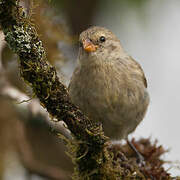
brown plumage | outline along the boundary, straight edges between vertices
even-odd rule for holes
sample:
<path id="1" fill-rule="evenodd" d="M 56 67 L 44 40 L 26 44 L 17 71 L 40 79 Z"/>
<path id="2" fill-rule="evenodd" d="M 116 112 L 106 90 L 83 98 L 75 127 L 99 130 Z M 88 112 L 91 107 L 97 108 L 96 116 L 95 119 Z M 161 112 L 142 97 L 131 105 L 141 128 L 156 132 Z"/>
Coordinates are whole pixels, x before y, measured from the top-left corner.
<path id="1" fill-rule="evenodd" d="M 149 102 L 149 96 L 147 90 L 147 82 L 141 66 L 134 60 L 126 54 L 117 38 L 113 33 L 106 29 L 101 27 L 91 27 L 80 34 L 79 40 L 80 44 L 78 59 L 78 64 L 73 74 L 69 87 L 69 92 L 73 103 L 77 105 L 88 117 L 95 121 L 101 121 L 104 129 L 105 135 L 110 136 L 108 137 L 119 139 L 126 138 L 128 134 L 135 130 L 136 126 L 142 121 L 146 112 Z"/>

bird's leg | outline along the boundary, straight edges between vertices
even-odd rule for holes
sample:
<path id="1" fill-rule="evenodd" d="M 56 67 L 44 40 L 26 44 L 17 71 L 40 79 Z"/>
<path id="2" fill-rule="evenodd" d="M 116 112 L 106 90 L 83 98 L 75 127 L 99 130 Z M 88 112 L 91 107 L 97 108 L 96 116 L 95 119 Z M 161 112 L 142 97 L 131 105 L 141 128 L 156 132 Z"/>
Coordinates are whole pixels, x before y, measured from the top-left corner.
<path id="1" fill-rule="evenodd" d="M 126 139 L 127 143 L 132 150 L 136 153 L 137 157 L 137 163 L 142 166 L 146 165 L 145 164 L 145 161 L 143 156 L 141 154 L 132 143 L 132 142 L 127 139 L 129 138 Z"/>

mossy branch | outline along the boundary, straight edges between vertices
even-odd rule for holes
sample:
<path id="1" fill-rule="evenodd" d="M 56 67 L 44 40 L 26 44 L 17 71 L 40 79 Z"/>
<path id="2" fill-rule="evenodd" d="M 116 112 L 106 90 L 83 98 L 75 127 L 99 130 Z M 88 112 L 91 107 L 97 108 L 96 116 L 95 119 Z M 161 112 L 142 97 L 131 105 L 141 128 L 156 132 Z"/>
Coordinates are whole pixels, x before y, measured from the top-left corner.
<path id="1" fill-rule="evenodd" d="M 19 0 L 0 0 L 0 21 L 2 29 L 5 35 L 5 39 L 8 44 L 14 53 L 15 52 L 19 57 L 20 69 L 21 75 L 24 79 L 32 88 L 35 94 L 39 99 L 42 106 L 45 107 L 51 116 L 59 120 L 63 120 L 67 124 L 68 128 L 74 136 L 78 145 L 76 151 L 76 157 L 82 157 L 76 159 L 76 163 L 81 172 L 85 172 L 88 170 L 92 177 L 95 176 L 92 174 L 98 174 L 99 169 L 96 169 L 96 172 L 92 173 L 90 171 L 94 171 L 94 167 L 101 167 L 109 161 L 104 152 L 108 138 L 104 136 L 101 125 L 93 123 L 85 116 L 83 114 L 76 106 L 71 103 L 68 93 L 67 89 L 59 80 L 55 68 L 48 63 L 44 49 L 42 43 L 38 37 L 35 28 L 31 23 L 27 21 L 25 13 L 23 9 L 19 4 Z"/>
<path id="2" fill-rule="evenodd" d="M 67 89 L 59 80 L 55 68 L 48 63 L 43 45 L 39 39 L 34 26 L 30 24 L 25 17 L 25 14 L 22 8 L 18 5 L 18 1 L 12 0 L 2 0 L 0 3 L 1 7 L 0 12 L 0 17 L 1 25 L 5 35 L 5 39 L 13 51 L 18 54 L 20 61 L 20 67 L 21 75 L 28 84 L 32 87 L 35 94 L 39 99 L 42 106 L 46 108 L 49 113 L 54 117 L 59 120 L 63 120 L 74 135 L 77 139 L 86 140 L 93 136 L 89 132 L 93 131 L 94 128 L 97 136 L 102 137 L 100 144 L 104 142 L 106 138 L 105 139 L 102 135 L 98 135 L 98 131 L 101 134 L 102 130 L 99 125 L 94 124 L 86 117 L 82 113 L 78 108 L 71 103 L 68 93 Z"/>

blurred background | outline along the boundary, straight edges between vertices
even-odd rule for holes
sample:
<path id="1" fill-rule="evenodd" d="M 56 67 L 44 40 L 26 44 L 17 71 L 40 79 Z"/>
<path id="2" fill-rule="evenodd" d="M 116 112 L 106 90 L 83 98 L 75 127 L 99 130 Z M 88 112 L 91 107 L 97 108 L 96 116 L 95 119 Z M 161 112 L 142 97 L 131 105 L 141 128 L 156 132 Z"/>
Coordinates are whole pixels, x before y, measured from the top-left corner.
<path id="1" fill-rule="evenodd" d="M 151 102 L 145 119 L 131 136 L 137 138 L 144 137 L 142 138 L 151 137 L 153 142 L 156 138 L 159 144 L 170 150 L 163 158 L 168 161 L 178 162 L 166 166 L 173 175 L 179 175 L 180 171 L 175 165 L 179 166 L 180 154 L 179 132 L 180 122 L 179 114 L 180 110 L 180 72 L 180 25 L 179 21 L 180 17 L 180 0 L 114 0 L 76 0 L 51 0 L 50 3 L 44 0 L 32 3 L 32 1 L 22 1 L 22 3 L 35 24 L 46 49 L 48 60 L 55 65 L 63 82 L 68 85 L 70 78 L 75 67 L 78 47 L 78 37 L 79 33 L 92 25 L 104 26 L 114 32 L 120 40 L 125 50 L 135 59 L 140 63 L 144 70 L 148 81 L 148 87 L 151 98 Z M 58 137 L 54 136 L 48 114 L 39 105 L 36 99 L 31 100 L 20 104 L 18 102 L 32 98 L 32 91 L 27 87 L 19 76 L 19 72 L 16 55 L 12 53 L 4 42 L 4 38 L 2 33 L 0 33 L 0 134 L 0 180 L 24 180 L 53 179 L 68 180 L 74 169 L 69 157 L 65 153 L 66 149 L 63 142 Z"/>

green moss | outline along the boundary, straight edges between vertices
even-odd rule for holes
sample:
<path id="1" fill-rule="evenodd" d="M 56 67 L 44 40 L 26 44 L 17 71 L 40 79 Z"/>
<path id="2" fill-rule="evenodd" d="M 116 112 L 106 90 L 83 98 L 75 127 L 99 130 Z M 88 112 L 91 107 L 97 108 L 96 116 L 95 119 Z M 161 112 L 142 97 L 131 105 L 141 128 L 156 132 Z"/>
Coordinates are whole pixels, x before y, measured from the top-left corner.
<path id="1" fill-rule="evenodd" d="M 24 30 L 23 26 L 18 26 L 14 25 L 13 27 L 13 31 L 8 31 L 6 34 L 5 39 L 9 45 L 9 46 L 13 51 L 14 52 L 18 54 L 21 53 L 30 53 L 31 51 L 31 37 L 28 33 L 28 32 Z"/>

